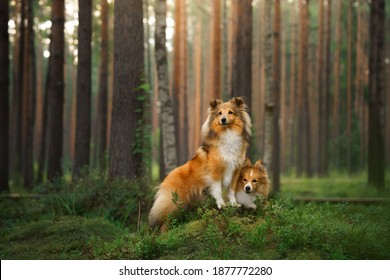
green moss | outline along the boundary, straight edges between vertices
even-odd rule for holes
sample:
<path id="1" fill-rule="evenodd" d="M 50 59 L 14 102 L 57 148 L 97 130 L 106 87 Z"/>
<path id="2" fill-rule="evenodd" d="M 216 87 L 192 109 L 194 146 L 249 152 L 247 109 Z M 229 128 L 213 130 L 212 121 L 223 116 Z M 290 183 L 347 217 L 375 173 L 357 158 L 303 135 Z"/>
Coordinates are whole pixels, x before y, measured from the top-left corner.
<path id="1" fill-rule="evenodd" d="M 107 241 L 112 240 L 121 233 L 121 230 L 109 223 L 105 220 L 100 218 L 65 217 L 59 219 L 51 220 L 43 220 L 16 226 L 7 232 L 7 235 L 2 238 L 0 243 L 2 248 L 1 259 L 88 259 L 88 253 L 86 250 L 87 241 L 93 236 L 97 236 L 103 240 Z"/>

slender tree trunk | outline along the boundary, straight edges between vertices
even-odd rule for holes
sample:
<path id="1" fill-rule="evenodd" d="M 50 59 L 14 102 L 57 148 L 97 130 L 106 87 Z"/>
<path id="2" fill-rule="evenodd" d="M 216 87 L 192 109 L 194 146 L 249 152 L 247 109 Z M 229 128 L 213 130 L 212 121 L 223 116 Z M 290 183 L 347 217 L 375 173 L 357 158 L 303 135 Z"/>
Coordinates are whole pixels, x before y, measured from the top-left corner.
<path id="1" fill-rule="evenodd" d="M 62 149 L 63 145 L 63 116 L 64 94 L 64 23 L 65 19 L 64 10 L 65 12 L 64 0 L 53 0 L 52 7 L 52 14 L 51 41 L 50 66 L 49 89 L 48 93 L 49 97 L 49 112 L 48 116 L 49 122 L 49 140 L 48 163 L 48 179 L 51 180 L 62 175 L 62 169 L 61 167 L 63 155 Z"/>
<path id="2" fill-rule="evenodd" d="M 90 162 L 90 150 L 91 128 L 91 51 L 92 29 L 92 0 L 79 1 L 79 16 L 78 39 L 78 54 L 77 77 L 77 90 L 76 113 L 76 128 L 75 151 L 75 155 L 73 171 L 73 179 L 79 177 L 82 169 L 88 166 Z"/>
<path id="3" fill-rule="evenodd" d="M 177 147 L 179 164 L 185 163 L 188 159 L 188 141 L 187 100 L 187 88 L 186 84 L 187 76 L 186 70 L 187 64 L 186 60 L 187 52 L 186 29 L 185 0 L 175 0 L 175 27 L 174 50 L 173 90 L 176 127 L 175 126 L 176 138 L 176 143 Z"/>
<path id="4" fill-rule="evenodd" d="M 16 175 L 17 180 L 19 179 L 21 174 L 22 168 L 22 132 L 23 110 L 23 83 L 24 81 L 23 76 L 25 40 L 25 22 L 27 21 L 26 17 L 25 0 L 21 0 L 19 5 L 20 9 L 20 18 L 19 35 L 18 46 L 15 51 L 17 64 L 14 64 L 15 68 L 14 75 L 14 92 L 13 103 L 12 122 L 13 120 L 12 129 L 15 131 L 11 137 L 15 141 L 14 148 L 11 158 L 12 165 L 11 166 L 12 170 L 12 174 Z"/>
<path id="5" fill-rule="evenodd" d="M 166 25 L 167 5 L 166 0 L 157 0 L 155 12 L 156 12 L 156 23 L 155 40 L 156 44 L 155 49 L 156 63 L 158 75 L 158 93 L 160 104 L 160 119 L 161 131 L 162 153 L 165 173 L 167 174 L 177 166 L 177 155 L 175 133 L 174 116 L 172 100 L 169 91 L 169 84 L 167 60 L 166 39 L 165 35 L 166 29 Z"/>
<path id="6" fill-rule="evenodd" d="M 109 172 L 110 178 L 121 177 L 132 179 L 142 175 L 142 134 L 138 123 L 142 122 L 143 113 L 142 100 L 144 96 L 141 87 L 144 76 L 144 51 L 143 16 L 142 1 L 132 0 L 116 0 L 114 4 L 115 21 L 114 34 L 114 89 L 111 132 L 110 149 Z"/>
<path id="7" fill-rule="evenodd" d="M 324 114 L 322 119 L 323 123 L 322 127 L 323 127 L 322 135 L 323 139 L 323 144 L 320 148 L 322 157 L 320 157 L 320 160 L 322 168 L 320 170 L 320 176 L 328 176 L 328 150 L 329 128 L 329 113 L 330 89 L 331 85 L 330 81 L 331 73 L 331 53 L 330 55 L 331 47 L 331 9 L 332 5 L 330 0 L 328 0 L 326 8 L 327 13 L 327 17 L 325 37 L 325 81 L 325 85 L 323 93 L 324 94 L 322 107 L 323 105 L 323 112 Z"/>
<path id="8" fill-rule="evenodd" d="M 318 119 L 319 123 L 319 137 L 318 135 L 319 143 L 319 163 L 318 174 L 321 176 L 325 176 L 324 165 L 324 148 L 326 135 L 325 134 L 325 124 L 324 120 L 325 116 L 325 98 L 323 82 L 324 82 L 324 73 L 323 62 L 324 54 L 323 50 L 324 42 L 324 0 L 319 0 L 319 8 L 318 37 L 317 58 L 318 66 L 317 64 L 318 82 L 318 92 L 319 100 L 318 104 L 319 108 L 319 115 Z"/>
<path id="9" fill-rule="evenodd" d="M 264 57 L 265 73 L 266 78 L 265 83 L 265 116 L 264 139 L 264 155 L 263 160 L 266 167 L 271 168 L 273 165 L 272 156 L 273 158 L 273 146 L 274 142 L 273 137 L 273 125 L 274 105 L 273 84 L 273 67 L 275 67 L 273 64 L 273 36 L 274 30 L 272 24 L 272 0 L 265 0 L 265 14 L 264 23 L 265 33 L 263 53 Z"/>
<path id="10" fill-rule="evenodd" d="M 236 65 L 237 60 L 236 57 L 237 42 L 236 38 L 237 38 L 238 27 L 237 4 L 237 0 L 231 1 L 230 10 L 229 32 L 228 61 L 229 68 L 228 75 L 228 95 L 233 98 L 234 94 L 234 89 L 236 81 L 237 74 L 236 73 L 237 70 Z"/>
<path id="11" fill-rule="evenodd" d="M 336 48 L 335 52 L 334 75 L 334 83 L 333 106 L 333 130 L 332 137 L 333 141 L 337 143 L 339 136 L 340 131 L 339 120 L 339 107 L 340 85 L 340 66 L 341 38 L 342 32 L 341 34 L 342 16 L 342 1 L 338 1 L 338 10 L 336 34 Z M 335 164 L 337 170 L 339 167 L 339 161 L 340 159 L 339 154 L 340 150 L 339 149 L 339 145 L 334 145 L 334 149 L 332 157 L 334 157 Z"/>
<path id="12" fill-rule="evenodd" d="M 281 98 L 280 89 L 281 78 L 280 63 L 280 52 L 281 30 L 280 26 L 281 22 L 280 14 L 281 14 L 280 0 L 275 0 L 274 29 L 273 63 L 273 98 L 274 102 L 273 119 L 273 140 L 274 146 L 272 150 L 272 182 L 273 188 L 275 192 L 280 192 L 280 127 L 279 123 L 280 115 L 280 96 Z"/>
<path id="13" fill-rule="evenodd" d="M 308 9 L 309 1 L 301 0 L 300 3 L 300 35 L 298 81 L 298 95 L 299 93 L 298 102 L 298 112 L 299 116 L 298 127 L 298 147 L 297 168 L 297 174 L 301 176 L 305 168 L 308 177 L 312 176 L 311 153 L 311 143 L 310 138 L 311 134 L 310 125 L 310 111 L 307 80 L 308 70 L 308 29 L 309 25 L 308 14 Z"/>
<path id="14" fill-rule="evenodd" d="M 9 179 L 8 153 L 9 151 L 9 67 L 9 37 L 8 30 L 9 10 L 8 1 L 0 1 L 0 67 L 2 74 L 0 77 L 0 148 L 0 192 L 6 192 L 10 189 L 8 183 Z"/>
<path id="15" fill-rule="evenodd" d="M 281 47 L 280 52 L 281 60 L 280 67 L 281 65 L 280 90 L 280 172 L 284 173 L 286 169 L 286 153 L 288 141 L 287 143 L 288 122 L 287 120 L 288 118 L 288 109 L 287 86 L 287 66 L 286 68 L 287 60 L 287 39 L 284 31 L 286 26 L 285 23 L 287 21 L 282 21 L 280 31 L 281 29 L 281 37 L 280 41 Z"/>
<path id="16" fill-rule="evenodd" d="M 351 153 L 351 148 L 352 142 L 351 138 L 352 122 L 352 35 L 352 1 L 348 1 L 348 33 L 347 38 L 348 36 L 347 55 L 347 123 L 346 127 L 347 149 L 347 169 L 350 174 L 351 170 L 351 160 L 352 162 Z"/>
<path id="17" fill-rule="evenodd" d="M 221 5 L 220 0 L 213 0 L 213 25 L 211 45 L 212 54 L 211 67 L 212 71 L 211 80 L 210 98 L 217 99 L 221 99 L 221 58 L 222 54 L 221 49 L 222 51 L 221 32 Z"/>
<path id="18" fill-rule="evenodd" d="M 228 84 L 229 66 L 229 43 L 228 26 L 229 28 L 228 19 L 228 14 L 227 1 L 223 0 L 223 16 L 222 23 L 223 27 L 222 36 L 222 67 L 222 99 L 228 99 L 229 88 Z"/>
<path id="19" fill-rule="evenodd" d="M 251 98 L 252 94 L 252 80 L 251 82 L 252 74 L 252 12 L 252 0 L 241 0 L 236 2 L 237 12 L 237 20 L 236 55 L 236 78 L 235 76 L 236 82 L 233 88 L 233 96 L 240 96 L 244 97 L 245 102 L 248 106 L 249 112 L 251 112 L 252 106 Z"/>
<path id="20" fill-rule="evenodd" d="M 102 0 L 101 3 L 102 10 L 101 11 L 102 22 L 101 25 L 101 55 L 100 74 L 99 81 L 98 114 L 97 112 L 98 120 L 98 137 L 97 141 L 98 149 L 98 156 L 99 166 L 103 171 L 106 166 L 105 161 L 105 157 L 107 150 L 107 114 L 108 92 L 108 39 L 108 5 L 107 0 Z"/>
<path id="21" fill-rule="evenodd" d="M 200 132 L 203 119 L 202 116 L 202 106 L 201 102 L 202 98 L 202 43 L 202 20 L 198 20 L 196 24 L 196 31 L 194 41 L 194 66 L 195 86 L 194 84 L 195 90 L 195 104 L 194 108 L 195 112 L 194 115 L 195 120 L 194 137 L 194 150 L 200 145 L 201 141 L 201 137 Z M 201 17 L 200 13 L 197 14 Z"/>
<path id="22" fill-rule="evenodd" d="M 291 9 L 291 25 L 290 54 L 290 81 L 289 88 L 290 86 L 289 111 L 289 115 L 290 117 L 288 121 L 289 125 L 290 137 L 289 151 L 290 155 L 289 164 L 290 167 L 294 165 L 295 161 L 295 152 L 296 150 L 295 145 L 296 141 L 296 136 L 297 110 L 295 110 L 296 106 L 296 46 L 296 39 L 297 21 L 296 17 L 295 4 Z"/>
<path id="23" fill-rule="evenodd" d="M 26 22 L 24 38 L 25 38 L 24 50 L 23 75 L 23 87 L 22 131 L 22 169 L 24 186 L 28 188 L 32 187 L 34 181 L 33 162 L 33 150 L 35 103 L 36 87 L 35 78 L 36 80 L 35 69 L 35 51 L 33 31 L 33 18 L 32 0 L 25 0 L 25 5 L 24 3 L 26 18 L 27 18 Z"/>
<path id="24" fill-rule="evenodd" d="M 384 189 L 385 185 L 384 160 L 384 104 L 383 104 L 385 85 L 385 66 L 384 62 L 385 46 L 385 1 L 383 0 L 371 1 L 370 12 L 370 39 L 369 62 L 369 123 L 368 156 L 368 184 L 374 186 L 379 189 Z"/>

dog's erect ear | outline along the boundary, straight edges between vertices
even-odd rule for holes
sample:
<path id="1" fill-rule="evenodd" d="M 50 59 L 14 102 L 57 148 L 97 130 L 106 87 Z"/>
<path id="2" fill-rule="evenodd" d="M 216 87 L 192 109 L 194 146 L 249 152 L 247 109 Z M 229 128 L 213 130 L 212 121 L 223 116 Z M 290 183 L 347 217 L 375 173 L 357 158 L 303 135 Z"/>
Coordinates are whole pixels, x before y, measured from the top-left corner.
<path id="1" fill-rule="evenodd" d="M 223 103 L 223 101 L 218 99 L 214 99 L 210 101 L 210 109 L 214 109 L 216 108 Z"/>
<path id="2" fill-rule="evenodd" d="M 238 107 L 239 107 L 243 106 L 244 102 L 243 98 L 241 97 L 235 97 L 231 99 L 230 102 L 234 104 Z"/>
<path id="3" fill-rule="evenodd" d="M 265 166 L 264 168 L 262 160 L 257 160 L 254 166 L 254 167 L 260 170 L 261 171 L 265 171 Z"/>
<path id="4" fill-rule="evenodd" d="M 252 167 L 252 164 L 249 158 L 246 158 L 242 166 L 242 168 L 248 167 Z"/>

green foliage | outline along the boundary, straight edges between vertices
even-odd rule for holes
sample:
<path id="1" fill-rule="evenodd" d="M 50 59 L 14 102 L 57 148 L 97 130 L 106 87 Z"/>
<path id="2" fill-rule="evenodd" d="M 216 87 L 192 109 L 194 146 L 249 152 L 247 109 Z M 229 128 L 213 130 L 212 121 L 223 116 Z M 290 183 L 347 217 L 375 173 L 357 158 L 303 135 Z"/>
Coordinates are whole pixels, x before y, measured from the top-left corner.
<path id="1" fill-rule="evenodd" d="M 92 236 L 101 240 L 110 241 L 120 234 L 121 230 L 102 218 L 89 218 L 65 216 L 57 219 L 44 219 L 15 226 L 11 229 L 2 229 L 0 241 L 0 255 L 1 259 L 88 259 L 88 254 L 85 245 Z"/>
<path id="2" fill-rule="evenodd" d="M 179 206 L 179 211 L 168 219 L 168 231 L 162 233 L 153 231 L 144 224 L 137 230 L 135 226 L 138 222 L 138 202 L 142 202 L 141 220 L 144 220 L 150 206 L 151 192 L 142 181 L 129 182 L 124 180 L 107 182 L 105 174 L 93 173 L 73 183 L 60 180 L 39 187 L 41 197 L 34 200 L 26 199 L 18 201 L 4 199 L 0 204 L 0 257 L 7 259 L 146 259 L 390 259 L 390 253 L 390 216 L 390 204 L 370 205 L 295 203 L 289 197 L 305 195 L 314 196 L 345 196 L 380 195 L 366 190 L 362 176 L 325 179 L 314 178 L 310 179 L 283 178 L 283 186 L 280 198 L 268 201 L 256 200 L 257 210 L 228 207 L 216 210 L 214 198 L 207 196 L 203 202 L 189 209 Z M 172 200 L 178 204 L 178 197 L 173 194 Z"/>

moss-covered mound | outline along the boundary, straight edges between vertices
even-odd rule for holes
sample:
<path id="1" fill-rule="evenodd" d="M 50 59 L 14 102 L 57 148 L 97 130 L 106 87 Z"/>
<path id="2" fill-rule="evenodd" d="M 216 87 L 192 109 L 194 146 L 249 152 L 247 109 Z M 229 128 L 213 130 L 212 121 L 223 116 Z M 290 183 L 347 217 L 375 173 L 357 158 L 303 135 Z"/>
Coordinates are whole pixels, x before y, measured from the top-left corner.
<path id="1" fill-rule="evenodd" d="M 87 242 L 93 237 L 97 237 L 107 242 L 112 241 L 122 233 L 120 229 L 102 218 L 90 218 L 69 216 L 65 216 L 57 219 L 35 221 L 13 227 L 6 230 L 2 230 L 2 236 L 0 240 L 0 255 L 1 259 L 87 259 L 89 255 L 88 251 Z"/>

